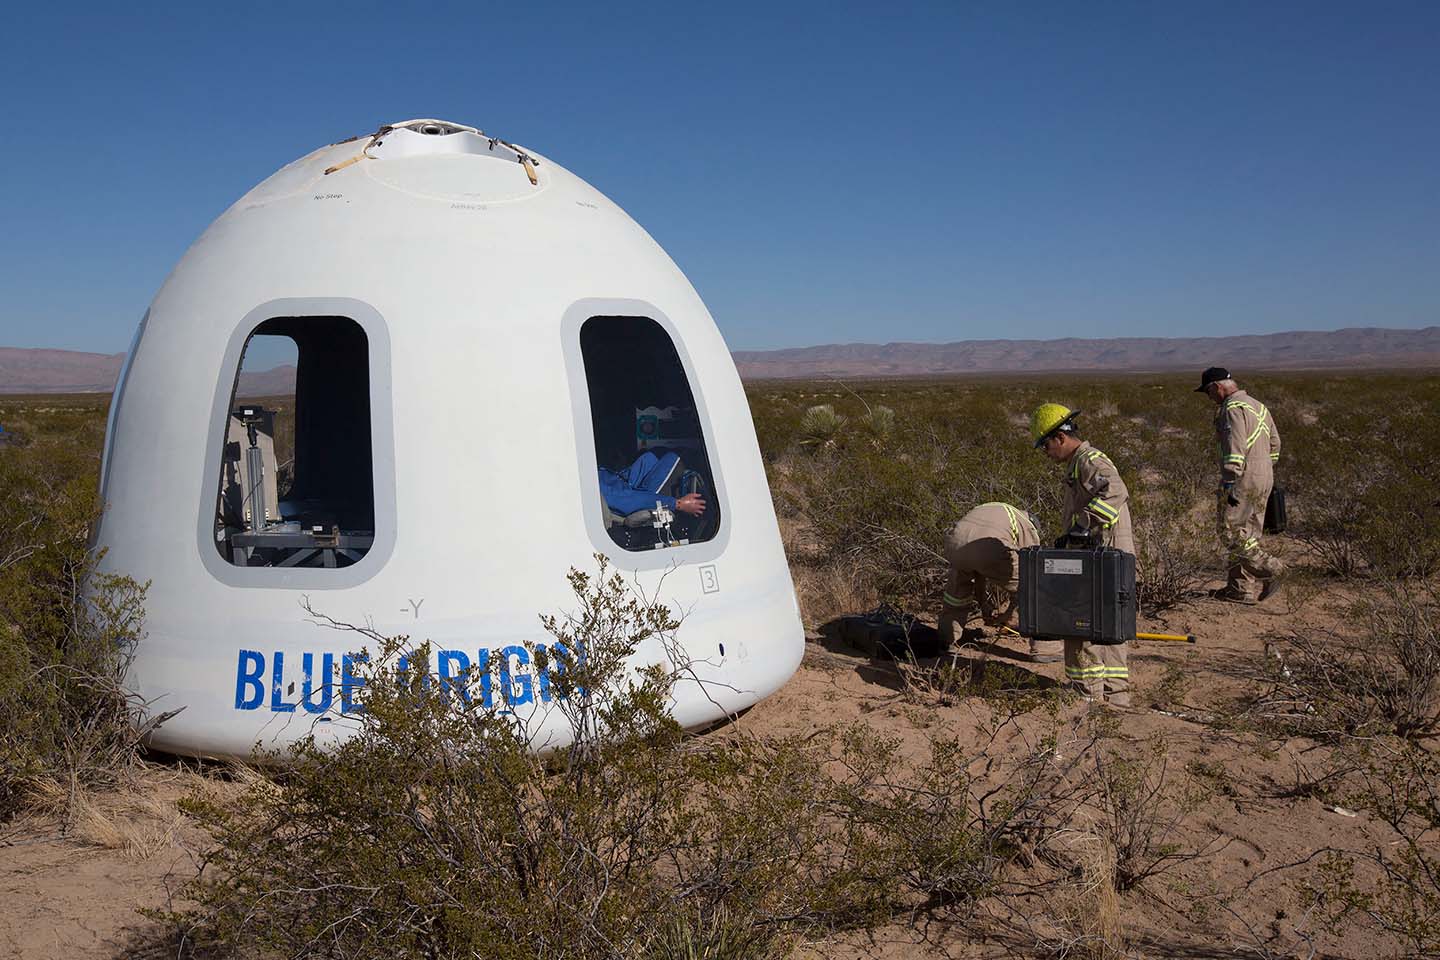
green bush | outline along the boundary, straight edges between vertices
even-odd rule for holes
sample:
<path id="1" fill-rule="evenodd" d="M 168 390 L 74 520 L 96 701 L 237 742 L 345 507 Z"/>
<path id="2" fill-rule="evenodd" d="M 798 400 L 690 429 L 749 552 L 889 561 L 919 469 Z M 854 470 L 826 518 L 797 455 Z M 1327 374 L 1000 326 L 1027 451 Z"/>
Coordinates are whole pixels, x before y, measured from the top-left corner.
<path id="1" fill-rule="evenodd" d="M 1094 376 L 933 381 L 752 384 L 747 388 L 778 511 L 817 541 L 816 554 L 843 560 L 882 598 L 921 608 L 933 605 L 944 584 L 942 545 L 949 528 L 973 506 L 1002 499 L 1039 516 L 1044 540 L 1058 535 L 1062 472 L 1031 447 L 1027 415 L 1040 401 L 1055 400 L 1080 409 L 1082 433 L 1112 458 L 1130 490 L 1142 601 L 1152 613 L 1184 602 L 1223 567 L 1223 549 L 1213 530 L 1213 493 L 1219 478 L 1213 429 L 1214 406 L 1195 394 L 1189 374 L 1103 379 Z M 1243 384 L 1270 407 L 1284 440 L 1277 478 L 1289 491 L 1291 535 L 1309 546 L 1323 568 L 1343 576 L 1370 572 L 1382 577 L 1425 577 L 1440 571 L 1440 458 L 1429 455 L 1440 443 L 1440 378 L 1420 375 L 1339 375 L 1289 374 L 1246 378 Z M 866 429 L 877 418 L 892 422 L 885 430 Z"/>
<path id="2" fill-rule="evenodd" d="M 1056 777 L 1053 749 L 1018 762 L 1011 782 L 973 788 L 969 759 L 952 743 L 937 743 L 926 762 L 904 761 L 897 744 L 859 730 L 770 739 L 733 728 L 700 741 L 686 738 L 666 713 L 671 686 L 686 670 L 674 622 L 666 608 L 637 595 L 599 559 L 598 576 L 571 571 L 575 610 L 542 620 L 554 639 L 553 703 L 562 704 L 574 742 L 536 757 L 522 721 L 400 665 L 427 662 L 427 647 L 373 635 L 355 736 L 325 749 L 311 739 L 265 762 L 284 761 L 273 780 L 262 776 L 237 804 L 193 797 L 184 805 L 217 839 L 201 874 L 183 893 L 196 907 L 167 916 L 191 943 L 272 949 L 289 955 L 363 957 L 757 957 L 783 954 L 794 935 L 852 925 L 866 926 L 922 903 L 966 905 L 987 894 L 1019 849 L 1014 835 L 1045 821 L 1046 784 Z M 638 645 L 658 643 L 670 653 L 670 664 L 636 673 L 626 665 Z"/>
<path id="3" fill-rule="evenodd" d="M 1310 544 L 1329 571 L 1346 577 L 1369 570 L 1383 577 L 1427 577 L 1440 571 L 1440 460 L 1432 454 L 1440 440 L 1440 383 L 1433 378 L 1375 376 L 1328 383 L 1321 411 L 1302 415 L 1282 433 L 1287 464 L 1281 473 L 1293 496 L 1292 525 L 1296 535 Z"/>
<path id="4" fill-rule="evenodd" d="M 1341 931 L 1352 921 L 1404 944 L 1404 956 L 1429 957 L 1440 955 L 1440 855 L 1433 838 L 1440 825 L 1440 757 L 1415 742 L 1380 740 L 1360 746 L 1355 782 L 1345 797 L 1346 804 L 1376 821 L 1388 832 L 1387 841 L 1362 850 L 1330 849 L 1317 870 L 1302 884 L 1331 932 Z"/>
<path id="5" fill-rule="evenodd" d="M 18 813 L 45 786 L 60 785 L 70 797 L 78 789 L 108 782 L 134 758 L 142 732 L 140 705 L 121 685 L 134 645 L 142 634 L 144 587 L 123 576 L 95 575 L 96 556 L 89 546 L 90 532 L 100 513 L 97 464 L 104 408 L 84 403 L 29 409 L 21 419 L 6 417 L 21 442 L 0 448 L 0 822 Z"/>

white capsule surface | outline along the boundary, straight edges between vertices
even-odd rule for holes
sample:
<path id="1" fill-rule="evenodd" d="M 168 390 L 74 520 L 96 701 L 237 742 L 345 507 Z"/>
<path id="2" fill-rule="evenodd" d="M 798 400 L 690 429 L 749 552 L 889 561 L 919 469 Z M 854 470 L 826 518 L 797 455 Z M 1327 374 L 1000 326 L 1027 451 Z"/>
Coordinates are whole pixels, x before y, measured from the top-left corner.
<path id="1" fill-rule="evenodd" d="M 104 568 L 148 583 L 146 627 L 128 679 L 154 712 L 181 710 L 150 736 L 153 747 L 193 756 L 245 756 L 258 744 L 275 749 L 306 735 L 342 736 L 358 703 L 348 656 L 365 638 L 318 623 L 314 615 L 432 644 L 431 672 L 486 677 L 482 697 L 525 718 L 537 749 L 566 743 L 569 731 L 533 648 L 552 643 L 538 616 L 574 608 L 566 571 L 594 568 L 596 552 L 684 620 L 676 636 L 694 671 L 676 687 L 672 714 L 688 728 L 720 720 L 777 690 L 799 666 L 804 634 L 746 398 L 724 339 L 689 281 L 640 225 L 586 182 L 538 154 L 448 121 L 412 120 L 312 152 L 260 183 L 209 226 L 163 284 L 140 327 L 115 391 L 101 477 L 107 511 L 97 533 Z M 623 512 L 611 504 L 631 495 L 655 498 L 658 509 Z M 667 660 L 659 643 L 637 650 L 636 667 Z M 707 504 L 699 517 L 672 506 L 688 492 Z M 268 355 L 292 357 L 277 371 L 262 368 Z"/>

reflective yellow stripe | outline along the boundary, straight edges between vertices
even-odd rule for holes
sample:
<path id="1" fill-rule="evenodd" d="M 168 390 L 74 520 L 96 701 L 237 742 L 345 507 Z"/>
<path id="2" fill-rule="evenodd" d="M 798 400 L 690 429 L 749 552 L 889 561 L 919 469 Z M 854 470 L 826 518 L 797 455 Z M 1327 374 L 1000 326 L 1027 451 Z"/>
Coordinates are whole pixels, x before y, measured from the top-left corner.
<path id="1" fill-rule="evenodd" d="M 1099 458 L 1103 458 L 1110 462 L 1108 457 L 1101 451 L 1096 449 L 1092 449 L 1084 453 L 1083 462 L 1087 463 Z M 1078 467 L 1082 461 L 1082 457 L 1078 455 L 1073 458 L 1070 473 L 1072 479 L 1078 477 Z"/>
<path id="2" fill-rule="evenodd" d="M 968 605 L 971 601 L 963 601 L 947 593 L 942 596 L 946 605 L 959 607 Z"/>
<path id="3" fill-rule="evenodd" d="M 1067 666 L 1064 671 L 1069 679 L 1129 679 L 1128 667 L 1110 667 L 1100 666 L 1076 668 Z"/>
<path id="4" fill-rule="evenodd" d="M 1115 525 L 1118 520 L 1118 512 L 1097 497 L 1088 503 L 1086 509 L 1102 520 L 1102 526 L 1107 529 Z"/>
<path id="5" fill-rule="evenodd" d="M 1013 545 L 1019 546 L 1019 526 L 1018 515 L 1012 506 L 1007 503 L 995 501 L 989 502 L 981 506 L 997 506 L 1003 508 L 1008 518 Z"/>
<path id="6" fill-rule="evenodd" d="M 1228 411 L 1232 409 L 1243 409 L 1249 411 L 1256 417 L 1257 423 L 1255 430 L 1247 437 L 1246 450 L 1250 449 L 1261 433 L 1269 434 L 1268 419 L 1268 409 L 1261 403 L 1258 409 L 1243 401 L 1232 400 L 1227 402 L 1224 409 Z"/>
<path id="7" fill-rule="evenodd" d="M 1241 559 L 1248 558 L 1249 555 L 1259 547 L 1259 539 L 1253 537 L 1243 541 L 1232 545 L 1229 550 L 1229 555 L 1231 559 Z"/>
<path id="8" fill-rule="evenodd" d="M 1246 457 L 1242 454 L 1228 454 L 1225 458 L 1226 462 L 1242 463 L 1245 462 Z"/>
<path id="9" fill-rule="evenodd" d="M 1272 462 L 1278 462 L 1280 455 L 1277 453 L 1271 453 L 1270 458 Z"/>
<path id="10" fill-rule="evenodd" d="M 1256 429 L 1248 438 L 1246 446 L 1247 451 L 1251 448 L 1258 437 L 1262 432 L 1269 436 L 1269 427 L 1263 420 Z"/>

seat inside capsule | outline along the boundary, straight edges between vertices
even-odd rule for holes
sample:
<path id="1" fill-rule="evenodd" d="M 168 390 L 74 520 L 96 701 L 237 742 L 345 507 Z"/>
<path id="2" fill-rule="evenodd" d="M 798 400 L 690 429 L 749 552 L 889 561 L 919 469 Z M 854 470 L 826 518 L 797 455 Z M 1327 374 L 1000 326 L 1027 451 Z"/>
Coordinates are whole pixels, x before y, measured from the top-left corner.
<path id="1" fill-rule="evenodd" d="M 361 559 L 374 543 L 375 509 L 370 428 L 368 342 L 363 329 L 350 317 L 304 317 L 267 318 L 248 336 L 234 382 L 219 473 L 215 518 L 215 543 L 223 559 L 236 566 L 347 566 Z M 283 382 L 288 371 L 293 371 L 293 385 Z M 243 395 L 259 392 L 269 395 L 251 399 Z"/>

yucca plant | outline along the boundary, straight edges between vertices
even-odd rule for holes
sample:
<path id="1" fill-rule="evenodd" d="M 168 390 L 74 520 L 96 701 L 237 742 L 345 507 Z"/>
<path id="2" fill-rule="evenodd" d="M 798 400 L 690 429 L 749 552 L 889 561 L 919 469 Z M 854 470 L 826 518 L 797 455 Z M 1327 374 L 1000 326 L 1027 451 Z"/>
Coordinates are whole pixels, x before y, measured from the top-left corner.
<path id="1" fill-rule="evenodd" d="M 837 445 L 842 432 L 848 422 L 848 418 L 837 413 L 831 404 L 822 404 L 808 408 L 802 417 L 800 425 L 800 445 L 814 449 L 832 448 Z"/>

